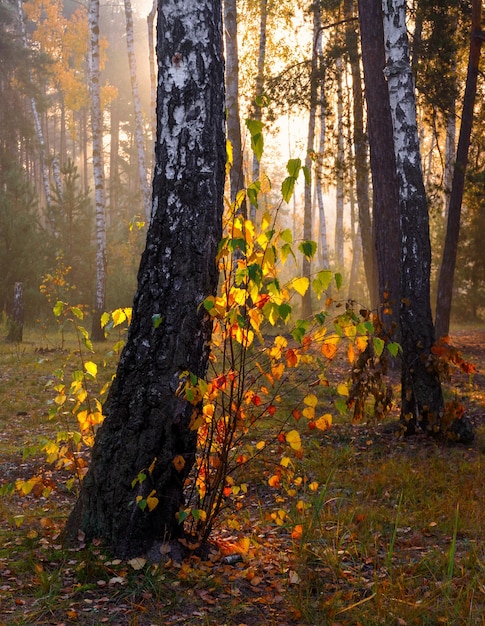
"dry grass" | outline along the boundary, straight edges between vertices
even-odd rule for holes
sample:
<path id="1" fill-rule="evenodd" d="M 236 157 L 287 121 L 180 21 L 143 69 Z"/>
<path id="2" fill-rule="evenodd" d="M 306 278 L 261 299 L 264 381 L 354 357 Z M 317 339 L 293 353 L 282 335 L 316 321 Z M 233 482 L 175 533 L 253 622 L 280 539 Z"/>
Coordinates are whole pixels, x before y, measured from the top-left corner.
<path id="1" fill-rule="evenodd" d="M 59 532 L 76 496 L 61 488 L 49 498 L 14 495 L 0 499 L 0 625 L 99 624 L 125 625 L 178 624 L 276 625 L 303 624 L 327 625 L 485 624 L 485 549 L 482 539 L 485 534 L 485 422 L 483 374 L 479 373 L 473 380 L 456 380 L 453 394 L 466 401 L 478 435 L 472 447 L 452 446 L 421 437 L 398 441 L 387 423 L 354 426 L 343 420 L 328 432 L 308 431 L 303 437 L 305 453 L 300 473 L 307 478 L 294 497 L 274 491 L 267 484 L 272 458 L 260 459 L 247 476 L 249 491 L 238 512 L 228 509 L 214 535 L 214 545 L 206 561 L 194 557 L 184 564 L 144 565 L 114 561 L 98 546 L 79 546 L 79 550 L 66 550 L 59 544 Z M 0 481 L 5 484 L 39 471 L 51 471 L 39 457 L 23 459 L 23 451 L 38 435 L 55 433 L 56 424 L 48 420 L 52 373 L 65 362 L 66 353 L 55 349 L 57 338 L 27 333 L 23 346 L 0 345 Z M 458 338 L 480 369 L 485 332 L 463 331 Z M 232 564 L 225 562 L 224 555 L 239 552 L 241 559 Z M 277 524 L 273 512 L 285 509 L 286 517 Z M 310 492 L 306 486 L 311 480 L 320 483 L 317 492 Z M 302 498 L 313 505 L 302 513 L 298 503 Z"/>

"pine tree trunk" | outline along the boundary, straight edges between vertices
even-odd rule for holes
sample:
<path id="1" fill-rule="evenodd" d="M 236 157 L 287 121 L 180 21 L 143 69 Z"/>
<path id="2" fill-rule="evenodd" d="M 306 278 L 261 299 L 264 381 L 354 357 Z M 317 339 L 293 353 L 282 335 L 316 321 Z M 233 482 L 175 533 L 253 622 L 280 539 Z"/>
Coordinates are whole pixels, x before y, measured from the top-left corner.
<path id="1" fill-rule="evenodd" d="M 158 79 L 156 164 L 153 188 L 153 212 L 139 271 L 132 320 L 126 344 L 104 409 L 105 419 L 97 434 L 90 469 L 84 480 L 79 499 L 67 523 L 66 538 L 75 540 L 80 529 L 90 538 L 103 538 L 119 556 L 124 557 L 143 554 L 159 542 L 180 536 L 184 532 L 175 516 L 184 503 L 184 483 L 193 465 L 196 447 L 196 432 L 189 427 L 196 408 L 176 393 L 187 370 L 202 378 L 206 374 L 212 325 L 202 305 L 205 298 L 216 292 L 218 278 L 216 255 L 221 235 L 226 150 L 224 132 L 224 71 L 222 47 L 222 10 L 220 0 L 165 0 L 158 6 Z M 138 505 L 137 498 L 145 499 L 153 493 L 159 504 L 151 511 Z M 142 472 L 147 478 L 136 481 Z"/>

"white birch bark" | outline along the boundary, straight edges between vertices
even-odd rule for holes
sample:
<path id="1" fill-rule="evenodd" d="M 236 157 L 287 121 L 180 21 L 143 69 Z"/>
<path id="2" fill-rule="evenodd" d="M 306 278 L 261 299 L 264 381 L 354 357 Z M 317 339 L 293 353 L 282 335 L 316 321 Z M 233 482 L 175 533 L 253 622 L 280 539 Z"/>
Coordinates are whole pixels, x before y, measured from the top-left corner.
<path id="1" fill-rule="evenodd" d="M 140 190 L 143 200 L 144 212 L 148 222 L 151 214 L 151 196 L 148 181 L 146 161 L 142 111 L 141 106 L 138 87 L 136 61 L 134 45 L 134 33 L 132 8 L 130 0 L 124 0 L 126 27 L 126 36 L 129 66 L 133 102 L 135 118 L 135 140 L 137 152 L 138 164 L 138 171 Z"/>
<path id="2" fill-rule="evenodd" d="M 105 184 L 103 150 L 103 129 L 100 93 L 100 59 L 99 36 L 99 0 L 89 0 L 88 13 L 88 24 L 90 41 L 88 55 L 91 104 L 92 150 L 94 180 L 95 200 L 96 257 L 95 297 L 93 325 L 92 330 L 93 339 L 98 340 L 103 338 L 99 322 L 105 307 L 106 279 L 107 260 L 106 255 L 106 228 L 105 205 Z"/>
<path id="3" fill-rule="evenodd" d="M 443 397 L 438 372 L 426 367 L 426 360 L 429 356 L 435 339 L 430 300 L 431 247 L 429 233 L 429 220 L 419 143 L 413 73 L 410 66 L 409 47 L 406 25 L 406 0 L 383 0 L 383 20 L 387 61 L 386 70 L 394 135 L 394 145 L 398 183 L 401 227 L 401 303 L 400 316 L 402 336 L 403 362 L 401 377 L 402 396 L 401 401 L 402 416 L 407 432 L 413 432 L 418 425 L 423 429 L 435 432 L 440 431 L 440 421 L 443 408 Z"/>

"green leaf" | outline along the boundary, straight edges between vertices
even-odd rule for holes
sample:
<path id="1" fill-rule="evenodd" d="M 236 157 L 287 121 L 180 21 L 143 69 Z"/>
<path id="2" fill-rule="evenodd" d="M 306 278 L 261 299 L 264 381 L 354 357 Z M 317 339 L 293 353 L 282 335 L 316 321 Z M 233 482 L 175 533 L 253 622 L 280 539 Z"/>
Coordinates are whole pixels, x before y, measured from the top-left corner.
<path id="1" fill-rule="evenodd" d="M 373 338 L 373 342 L 374 350 L 377 356 L 379 357 L 381 356 L 385 346 L 385 342 L 379 337 L 374 336 Z"/>
<path id="2" fill-rule="evenodd" d="M 313 257 L 317 249 L 317 245 L 316 242 L 308 240 L 309 241 L 304 241 L 299 244 L 298 248 L 301 253 L 309 260 Z"/>
<path id="3" fill-rule="evenodd" d="M 282 303 L 279 307 L 279 314 L 283 321 L 287 321 L 287 320 L 291 314 L 292 310 L 292 306 L 287 303 Z"/>
<path id="4" fill-rule="evenodd" d="M 301 169 L 301 159 L 297 158 L 295 159 L 290 159 L 287 164 L 287 169 L 289 176 L 295 179 L 295 181 L 298 177 L 299 173 Z"/>
<path id="5" fill-rule="evenodd" d="M 61 301 L 57 301 L 53 309 L 53 312 L 56 317 L 59 317 L 63 312 L 65 307 L 65 303 Z"/>
<path id="6" fill-rule="evenodd" d="M 157 329 L 161 324 L 163 320 L 162 316 L 158 313 L 157 313 L 153 315 L 152 316 L 152 323 L 154 328 Z"/>
<path id="7" fill-rule="evenodd" d="M 338 290 L 339 289 L 340 289 L 343 283 L 343 278 L 341 274 L 340 273 L 336 273 L 335 276 L 335 282 Z"/>
<path id="8" fill-rule="evenodd" d="M 285 202 L 289 202 L 293 194 L 296 181 L 294 177 L 289 176 L 283 181 L 281 189 L 282 197 Z"/>
<path id="9" fill-rule="evenodd" d="M 309 169 L 305 166 L 304 165 L 302 169 L 304 174 L 306 184 L 309 185 L 311 184 L 311 173 Z"/>
<path id="10" fill-rule="evenodd" d="M 284 242 L 288 244 L 292 244 L 293 242 L 293 235 L 291 229 L 287 228 L 281 232 L 279 236 Z"/>
<path id="11" fill-rule="evenodd" d="M 395 342 L 390 342 L 387 346 L 387 348 L 390 353 L 393 357 L 397 357 L 398 354 L 401 349 L 401 347 L 399 343 Z"/>
<path id="12" fill-rule="evenodd" d="M 77 318 L 81 320 L 82 320 L 84 316 L 82 311 L 80 308 L 76 307 L 71 307 L 71 310 L 75 316 Z"/>
<path id="13" fill-rule="evenodd" d="M 248 119 L 246 121 L 246 125 L 250 133 L 251 137 L 251 147 L 258 161 L 262 160 L 261 159 L 264 147 L 264 141 L 262 133 L 263 125 L 261 121 Z"/>
<path id="14" fill-rule="evenodd" d="M 186 520 L 188 516 L 188 512 L 183 510 L 179 510 L 177 514 L 178 523 L 181 524 Z"/>
<path id="15" fill-rule="evenodd" d="M 105 328 L 107 324 L 108 324 L 110 320 L 110 316 L 109 313 L 105 312 L 101 315 L 100 323 L 102 328 Z"/>

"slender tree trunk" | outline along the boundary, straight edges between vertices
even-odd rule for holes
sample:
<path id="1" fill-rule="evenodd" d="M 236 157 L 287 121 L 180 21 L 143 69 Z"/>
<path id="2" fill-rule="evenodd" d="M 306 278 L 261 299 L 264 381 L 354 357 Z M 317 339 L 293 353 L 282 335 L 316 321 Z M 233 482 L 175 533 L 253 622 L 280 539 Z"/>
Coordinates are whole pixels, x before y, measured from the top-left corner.
<path id="1" fill-rule="evenodd" d="M 307 155 L 305 161 L 305 165 L 308 171 L 312 173 L 313 165 L 313 156 L 315 149 L 315 135 L 318 93 L 319 85 L 318 77 L 319 61 L 319 40 L 321 36 L 321 13 L 318 3 L 313 6 L 313 38 L 311 72 L 311 83 L 310 106 L 307 139 Z M 312 183 L 311 180 L 305 184 L 304 193 L 304 206 L 303 239 L 307 241 L 312 239 L 313 234 Z M 311 318 L 312 310 L 311 289 L 307 289 L 302 298 L 302 319 Z M 303 260 L 302 275 L 310 281 L 311 277 L 311 260 L 305 256 Z"/>
<path id="2" fill-rule="evenodd" d="M 323 193 L 323 157 L 325 149 L 326 127 L 325 94 L 325 66 L 323 61 L 321 37 L 319 37 L 317 51 L 321 59 L 320 76 L 319 111 L 320 109 L 320 123 L 319 144 L 317 157 L 315 165 L 315 184 L 317 203 L 319 214 L 319 234 L 318 238 L 320 263 L 322 268 L 327 269 L 330 267 L 330 258 L 328 242 L 327 226 Z"/>
<path id="3" fill-rule="evenodd" d="M 406 26 L 406 0 L 383 0 L 383 18 L 387 59 L 386 72 L 393 125 L 397 175 L 399 184 L 401 227 L 401 343 L 403 351 L 401 415 L 404 426 L 408 434 L 414 432 L 417 426 L 432 432 L 440 432 L 440 422 L 444 404 L 438 370 L 429 366 L 428 361 L 435 338 L 430 302 L 430 285 L 431 251 L 427 202 L 423 179 L 417 124 L 414 82 L 409 57 L 409 49 Z"/>
<path id="4" fill-rule="evenodd" d="M 124 0 L 126 27 L 126 36 L 131 86 L 135 118 L 135 138 L 137 155 L 139 184 L 144 208 L 144 213 L 147 221 L 150 221 L 151 209 L 151 202 L 146 163 L 144 131 L 143 126 L 143 119 L 138 87 L 136 61 L 134 45 L 134 33 L 132 8 L 130 0 Z"/>
<path id="5" fill-rule="evenodd" d="M 378 275 L 380 311 L 384 326 L 388 333 L 399 337 L 400 281 L 400 252 L 401 244 L 399 202 L 399 193 L 394 152 L 394 142 L 388 88 L 383 71 L 385 67 L 384 37 L 381 0 L 358 0 L 359 17 L 367 115 L 373 194 L 373 223 Z"/>
<path id="6" fill-rule="evenodd" d="M 220 0 L 162 0 L 158 13 L 158 66 L 156 166 L 153 187 L 153 211 L 138 275 L 138 284 L 127 341 L 104 409 L 105 419 L 96 436 L 91 465 L 82 485 L 80 496 L 66 526 L 65 538 L 75 542 L 80 529 L 88 539 L 101 538 L 122 558 L 149 552 L 156 557 L 156 545 L 183 535 L 183 528 L 175 517 L 184 503 L 184 485 L 194 461 L 196 446 L 196 431 L 189 427 L 200 408 L 188 403 L 178 391 L 188 371 L 204 378 L 207 369 L 212 324 L 202 304 L 206 297 L 215 294 L 218 281 L 216 255 L 221 236 L 226 152 L 224 132 L 224 70 L 222 36 L 222 9 Z M 139 505 L 150 497 L 158 499 L 155 507 Z"/>
<path id="7" fill-rule="evenodd" d="M 266 39 L 268 8 L 268 0 L 260 0 L 261 9 L 260 20 L 258 63 L 255 90 L 255 97 L 252 115 L 253 119 L 257 121 L 262 121 L 262 108 L 257 104 L 257 99 L 263 95 L 266 52 Z M 260 164 L 256 156 L 257 155 L 253 155 L 252 177 L 253 181 L 259 180 L 260 172 Z M 256 218 L 256 207 L 250 204 L 250 219 L 254 222 Z"/>
<path id="8" fill-rule="evenodd" d="M 336 58 L 336 65 L 337 95 L 337 151 L 335 160 L 336 180 L 336 212 L 335 235 L 335 255 L 336 269 L 343 272 L 344 266 L 344 163 L 345 159 L 344 144 L 343 103 L 343 91 L 342 87 L 343 71 L 343 63 L 341 58 Z"/>
<path id="9" fill-rule="evenodd" d="M 49 179 L 49 173 L 46 161 L 46 156 L 47 150 L 40 117 L 35 99 L 32 95 L 29 100 L 38 143 L 40 168 L 46 205 L 49 210 L 51 206 L 51 193 Z M 17 6 L 19 21 L 21 37 L 23 47 L 26 51 L 29 49 L 23 9 L 22 0 L 17 0 Z M 29 83 L 32 84 L 32 74 L 29 70 Z"/>
<path id="10" fill-rule="evenodd" d="M 154 23 L 157 12 L 157 0 L 153 0 L 152 8 L 147 16 L 148 38 L 149 58 L 150 76 L 151 98 L 151 121 L 152 141 L 155 142 L 156 138 L 156 93 L 157 89 L 156 78 L 156 65 L 155 56 L 154 33 Z"/>
<path id="11" fill-rule="evenodd" d="M 236 0 L 224 0 L 224 31 L 225 35 L 226 83 L 227 134 L 229 140 L 232 146 L 232 165 L 230 171 L 230 192 L 231 202 L 235 201 L 237 193 L 244 187 L 243 155 L 241 137 L 241 128 L 239 108 L 239 73 L 237 27 L 237 9 Z M 241 207 L 243 215 L 247 218 L 247 205 L 245 201 Z"/>
<path id="12" fill-rule="evenodd" d="M 436 330 L 438 338 L 449 334 L 454 277 L 458 246 L 462 203 L 471 132 L 473 121 L 473 112 L 476 98 L 479 63 L 482 44 L 485 38 L 485 33 L 481 29 L 481 16 L 482 4 L 481 0 L 472 0 L 472 22 L 468 66 L 459 137 L 448 211 L 448 218 L 445 242 L 439 276 L 438 284 L 436 314 Z"/>
<path id="13" fill-rule="evenodd" d="M 362 251 L 367 285 L 370 297 L 371 308 L 376 308 L 379 302 L 378 281 L 376 267 L 377 263 L 372 228 L 372 220 L 370 208 L 369 189 L 369 167 L 367 150 L 368 146 L 364 126 L 364 117 L 362 81 L 359 58 L 357 29 L 353 20 L 355 0 L 344 0 L 344 6 L 346 22 L 346 43 L 349 56 L 352 76 L 353 114 L 353 136 L 356 184 L 356 191 L 359 219 L 360 235 L 354 243 L 354 258 L 356 249 L 362 241 Z"/>
<path id="14" fill-rule="evenodd" d="M 107 260 L 106 255 L 105 189 L 105 183 L 103 151 L 103 123 L 100 93 L 100 60 L 99 37 L 99 0 L 89 0 L 89 12 L 88 16 L 90 43 L 89 48 L 89 73 L 91 104 L 92 150 L 95 199 L 96 261 L 95 294 L 92 328 L 92 338 L 96 341 L 104 341 L 104 333 L 100 324 L 101 317 L 105 309 L 106 281 Z"/>

